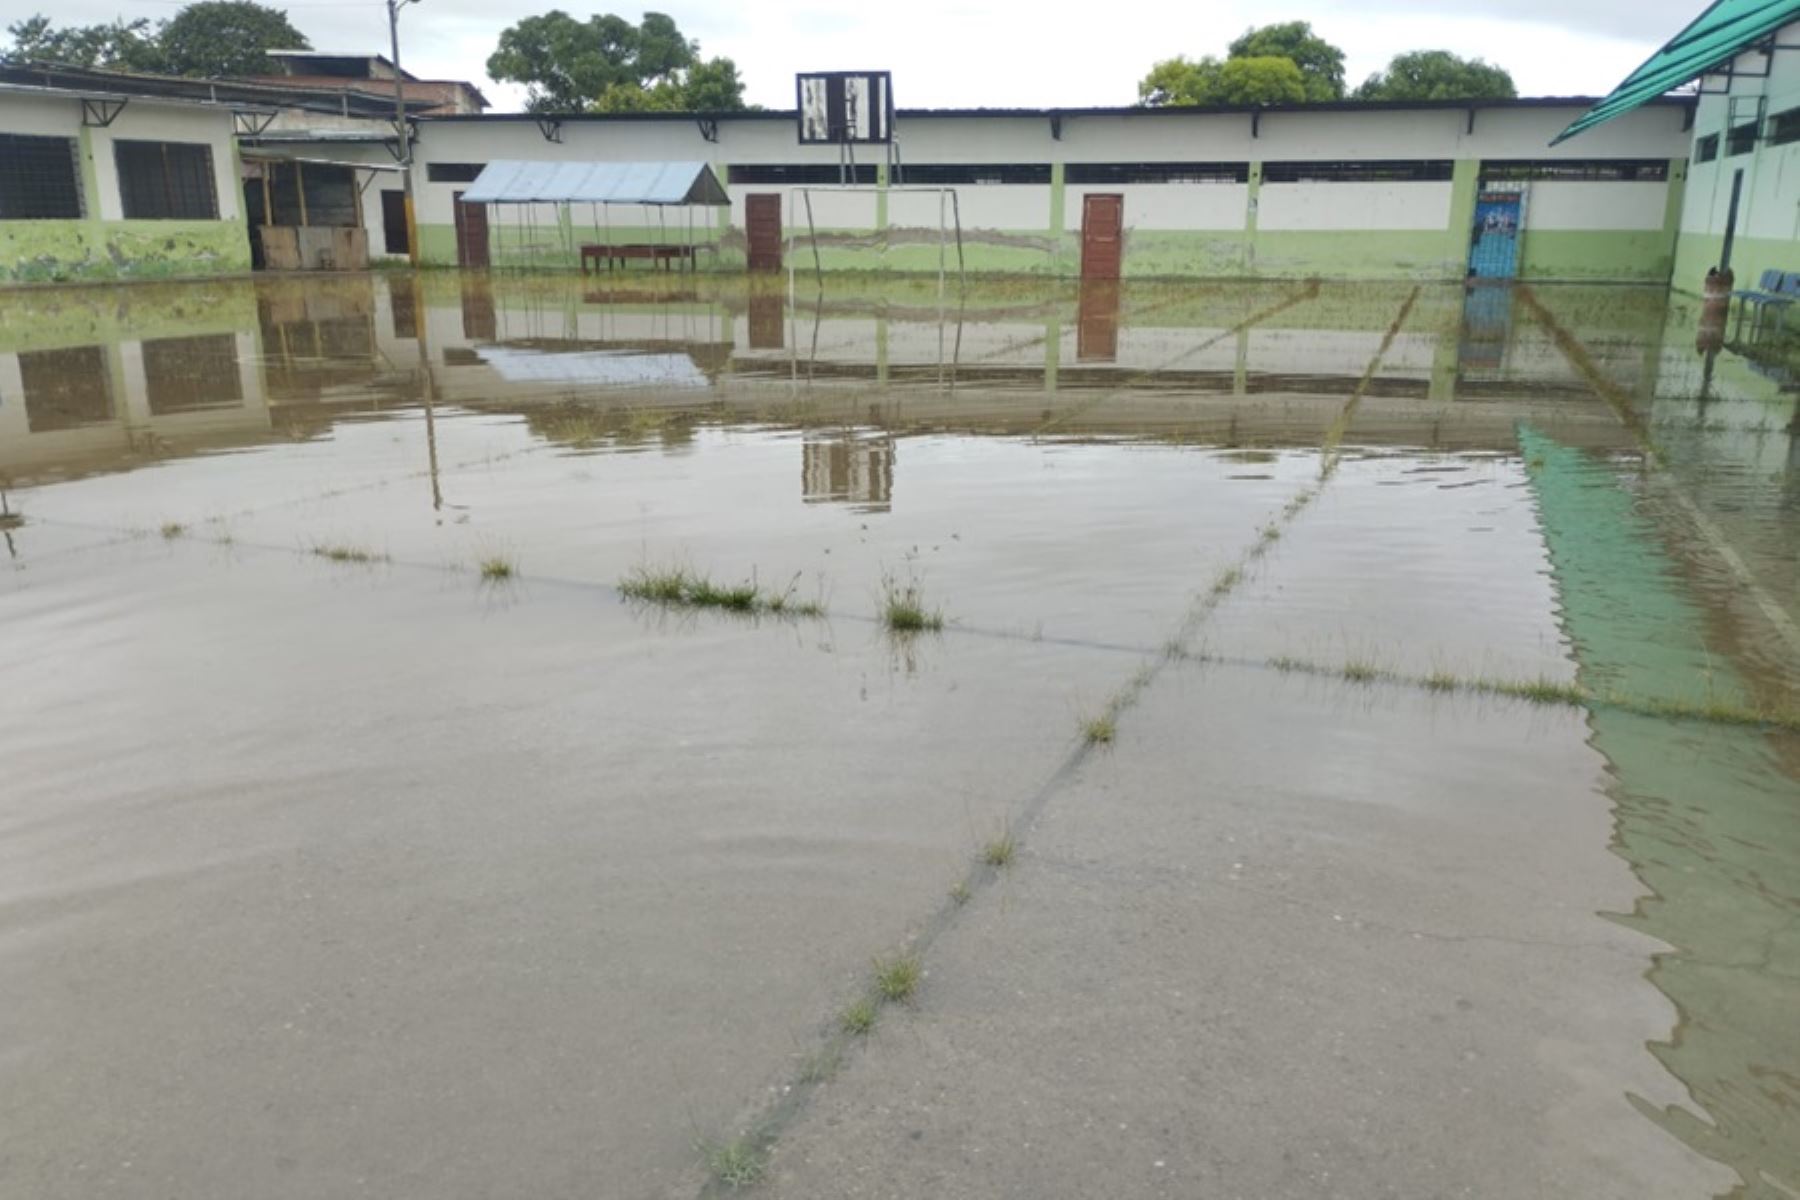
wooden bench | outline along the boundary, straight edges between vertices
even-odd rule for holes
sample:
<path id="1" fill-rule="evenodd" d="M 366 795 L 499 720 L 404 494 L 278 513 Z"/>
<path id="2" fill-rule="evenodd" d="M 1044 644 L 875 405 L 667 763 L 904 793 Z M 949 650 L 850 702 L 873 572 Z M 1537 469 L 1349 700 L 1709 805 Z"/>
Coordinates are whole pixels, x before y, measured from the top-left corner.
<path id="1" fill-rule="evenodd" d="M 580 246 L 581 273 L 588 274 L 591 268 L 597 271 L 599 262 L 604 258 L 608 272 L 613 270 L 615 262 L 622 268 L 629 259 L 644 259 L 671 270 L 678 264 L 685 270 L 695 259 L 695 247 L 690 245 L 639 243 L 587 243 Z"/>

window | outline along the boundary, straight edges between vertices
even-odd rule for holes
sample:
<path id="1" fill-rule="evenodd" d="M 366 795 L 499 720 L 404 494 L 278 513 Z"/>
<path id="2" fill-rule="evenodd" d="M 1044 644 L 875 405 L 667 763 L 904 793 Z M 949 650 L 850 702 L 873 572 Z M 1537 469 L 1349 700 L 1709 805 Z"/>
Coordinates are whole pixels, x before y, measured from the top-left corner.
<path id="1" fill-rule="evenodd" d="M 1767 120 L 1767 139 L 1770 145 L 1783 145 L 1800 141 L 1800 108 L 1794 108 L 1776 114 Z"/>
<path id="2" fill-rule="evenodd" d="M 1751 152 L 1756 142 L 1757 122 L 1751 121 L 1731 127 L 1726 138 L 1726 151 L 1728 157 Z"/>
<path id="3" fill-rule="evenodd" d="M 96 345 L 62 349 L 22 351 L 17 354 L 28 430 L 34 433 L 70 429 L 109 420 L 113 413 L 111 378 L 104 349 Z"/>
<path id="4" fill-rule="evenodd" d="M 1695 149 L 1695 161 L 1700 162 L 1712 162 L 1718 157 L 1720 140 L 1720 134 L 1713 133 L 1697 139 Z"/>
<path id="5" fill-rule="evenodd" d="M 349 167 L 312 163 L 270 164 L 270 193 L 273 203 L 273 224 L 281 226 L 354 227 L 358 225 L 357 193 L 354 172 Z"/>
<path id="6" fill-rule="evenodd" d="M 79 219 L 83 214 L 74 139 L 7 134 L 0 136 L 0 159 L 7 167 L 0 174 L 0 220 L 59 219 Z"/>
<path id="7" fill-rule="evenodd" d="M 1573 181 L 1620 181 L 1653 182 L 1665 181 L 1668 176 L 1668 162 L 1660 159 L 1626 159 L 1552 160 L 1513 160 L 1487 161 L 1482 164 L 1481 177 L 1483 181 L 1527 181 L 1550 180 Z"/>
<path id="8" fill-rule="evenodd" d="M 145 340 L 141 346 L 148 406 L 152 416 L 242 404 L 243 398 L 235 337 L 230 333 L 199 336 Z"/>
<path id="9" fill-rule="evenodd" d="M 1051 180 L 1051 166 L 1047 163 L 1037 164 L 907 164 L 901 168 L 901 178 L 906 185 L 961 185 L 999 184 L 1048 185 Z"/>
<path id="10" fill-rule="evenodd" d="M 210 145 L 203 144 L 120 140 L 115 143 L 115 156 L 124 218 L 131 219 L 167 219 L 205 220 L 218 219 L 218 206 Z"/>
<path id="11" fill-rule="evenodd" d="M 1384 181 L 1407 182 L 1448 181 L 1453 177 L 1451 160 L 1373 160 L 1367 161 L 1270 162 L 1264 164 L 1263 181 L 1269 183 L 1320 182 L 1369 182 Z"/>
<path id="12" fill-rule="evenodd" d="M 1134 163 L 1130 162 L 1110 162 L 1106 163 L 1071 163 L 1065 167 L 1065 181 L 1070 184 L 1118 185 L 1125 184 L 1228 183 L 1245 183 L 1248 179 L 1249 168 L 1246 162 L 1181 163 L 1167 162 Z"/>
<path id="13" fill-rule="evenodd" d="M 427 182 L 440 183 L 466 183 L 475 181 L 485 167 L 486 163 L 468 163 L 435 162 L 426 164 Z"/>
<path id="14" fill-rule="evenodd" d="M 794 185 L 805 184 L 830 185 L 842 183 L 845 178 L 836 162 L 813 164 L 736 164 L 728 167 L 728 182 L 732 184 L 761 185 Z M 876 181 L 876 167 L 872 164 L 857 164 L 849 176 L 851 182 L 860 185 L 873 185 Z M 910 177 L 910 167 L 906 173 Z"/>

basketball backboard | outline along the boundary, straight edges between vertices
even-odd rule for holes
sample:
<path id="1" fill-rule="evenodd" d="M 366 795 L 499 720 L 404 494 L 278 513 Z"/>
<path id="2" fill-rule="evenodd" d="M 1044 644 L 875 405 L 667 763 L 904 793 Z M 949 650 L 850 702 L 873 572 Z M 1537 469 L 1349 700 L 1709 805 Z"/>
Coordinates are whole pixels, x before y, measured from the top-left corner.
<path id="1" fill-rule="evenodd" d="M 890 73 L 885 71 L 841 71 L 797 74 L 798 135 L 800 144 L 885 144 L 892 140 L 892 102 Z"/>

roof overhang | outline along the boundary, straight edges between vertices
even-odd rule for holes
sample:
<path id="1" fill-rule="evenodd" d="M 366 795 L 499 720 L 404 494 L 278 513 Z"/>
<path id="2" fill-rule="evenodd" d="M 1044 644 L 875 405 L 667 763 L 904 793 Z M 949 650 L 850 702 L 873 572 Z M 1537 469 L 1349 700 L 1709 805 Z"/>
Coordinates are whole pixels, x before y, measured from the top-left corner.
<path id="1" fill-rule="evenodd" d="M 1785 25 L 1800 19 L 1800 0 L 1717 0 L 1615 88 L 1551 141 L 1553 146 L 1583 131 L 1635 109 L 1710 72 L 1756 46 Z"/>

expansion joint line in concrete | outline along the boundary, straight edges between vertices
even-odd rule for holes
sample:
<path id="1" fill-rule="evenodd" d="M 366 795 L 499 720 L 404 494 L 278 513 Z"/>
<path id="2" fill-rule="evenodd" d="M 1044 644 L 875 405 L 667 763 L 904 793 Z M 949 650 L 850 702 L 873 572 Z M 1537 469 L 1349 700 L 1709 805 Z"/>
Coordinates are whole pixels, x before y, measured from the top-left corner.
<path id="1" fill-rule="evenodd" d="M 1130 709 L 1168 666 L 1190 657 L 1184 648 L 1204 621 L 1242 581 L 1246 570 L 1264 557 L 1289 525 L 1318 497 L 1329 476 L 1295 494 L 1240 555 L 1185 611 L 1173 636 L 1149 656 L 1109 700 L 1102 715 L 1110 722 Z M 833 1027 L 805 1069 L 776 1091 L 781 1099 L 744 1123 L 745 1132 L 731 1142 L 748 1147 L 755 1158 L 764 1161 L 786 1130 L 804 1114 L 816 1089 L 841 1063 L 859 1035 Z M 1008 867 L 978 859 L 906 944 L 908 954 L 923 957 L 975 896 L 989 888 Z M 1025 800 L 1006 825 L 1006 837 L 1015 849 L 1034 830 L 1049 803 L 1106 740 L 1088 737 L 1081 738 L 1049 775 Z M 1346 400 L 1343 425 L 1412 310 L 1420 288 L 1415 287 L 1402 304 L 1352 396 Z M 1242 329 L 1318 293 L 1316 280 L 1307 289 L 1240 323 Z M 728 1186 L 715 1179 L 704 1184 L 699 1195 L 706 1200 L 726 1195 Z M 815 1068 L 821 1062 L 829 1064 L 829 1071 Z M 1235 335 L 1236 328 L 1219 337 Z"/>
<path id="2" fill-rule="evenodd" d="M 1650 467 L 1667 466 L 1667 459 L 1625 391 L 1602 374 L 1578 338 L 1561 325 L 1528 285 L 1520 284 L 1517 292 L 1534 319 L 1549 333 L 1561 353 L 1601 400 L 1609 406 L 1626 429 L 1636 438 Z M 1657 475 L 1659 486 L 1672 497 L 1704 541 L 1733 576 L 1800 664 L 1800 624 L 1759 582 L 1722 531 L 1701 509 L 1667 471 Z"/>

